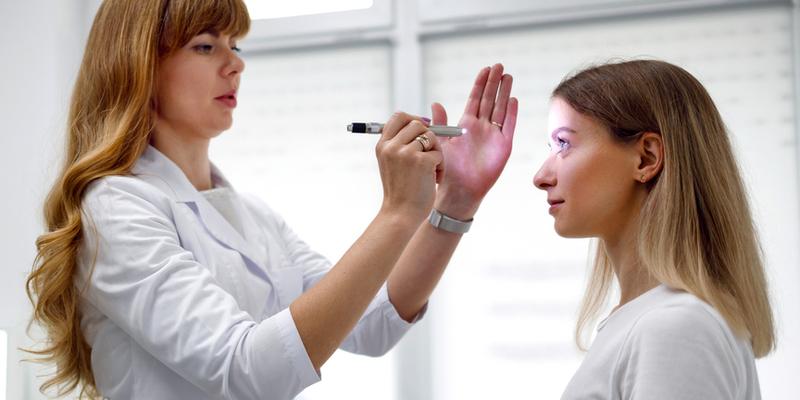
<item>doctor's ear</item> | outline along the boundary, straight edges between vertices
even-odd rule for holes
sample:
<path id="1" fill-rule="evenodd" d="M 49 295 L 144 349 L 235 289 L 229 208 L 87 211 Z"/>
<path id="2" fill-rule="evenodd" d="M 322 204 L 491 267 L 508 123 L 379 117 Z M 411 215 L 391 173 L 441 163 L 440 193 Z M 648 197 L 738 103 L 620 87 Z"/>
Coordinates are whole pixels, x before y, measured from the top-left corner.
<path id="1" fill-rule="evenodd" d="M 642 183 L 646 183 L 657 177 L 663 168 L 664 158 L 664 145 L 662 136 L 658 133 L 652 132 L 643 132 L 635 144 L 638 155 L 638 165 L 635 171 L 634 179 Z"/>

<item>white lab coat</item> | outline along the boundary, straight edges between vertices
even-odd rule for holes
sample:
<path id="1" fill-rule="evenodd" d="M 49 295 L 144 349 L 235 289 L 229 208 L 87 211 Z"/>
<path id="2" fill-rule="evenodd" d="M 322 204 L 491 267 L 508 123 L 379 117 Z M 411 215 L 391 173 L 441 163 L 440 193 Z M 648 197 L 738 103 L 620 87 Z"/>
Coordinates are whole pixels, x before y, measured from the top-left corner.
<path id="1" fill-rule="evenodd" d="M 190 183 L 178 166 L 153 147 L 149 147 L 134 167 L 132 176 L 109 176 L 92 183 L 83 198 L 84 234 L 75 282 L 81 294 L 81 326 L 92 353 L 92 365 L 97 387 L 105 398 L 118 399 L 289 399 L 320 379 L 309 360 L 289 310 L 290 303 L 322 278 L 332 264 L 301 241 L 277 214 L 255 199 L 240 196 L 237 207 L 244 231 L 242 236 Z M 341 347 L 355 353 L 377 356 L 389 350 L 412 325 L 401 319 L 389 301 L 385 284 Z M 216 167 L 212 173 L 216 186 L 229 186 Z"/>

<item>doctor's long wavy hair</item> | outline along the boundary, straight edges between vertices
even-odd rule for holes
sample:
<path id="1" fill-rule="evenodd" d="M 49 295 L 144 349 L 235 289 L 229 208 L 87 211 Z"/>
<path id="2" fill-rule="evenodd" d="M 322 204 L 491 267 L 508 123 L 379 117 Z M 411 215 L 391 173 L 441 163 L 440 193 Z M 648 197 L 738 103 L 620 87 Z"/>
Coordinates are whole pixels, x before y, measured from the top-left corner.
<path id="1" fill-rule="evenodd" d="M 637 141 L 641 132 L 655 132 L 662 136 L 665 157 L 663 170 L 649 185 L 649 193 L 642 208 L 638 236 L 638 256 L 644 269 L 661 283 L 692 293 L 715 308 L 738 336 L 749 339 L 756 357 L 763 357 L 775 348 L 773 317 L 769 301 L 761 251 L 745 190 L 724 123 L 710 96 L 700 82 L 683 69 L 663 61 L 639 60 L 601 65 L 584 70 L 563 80 L 553 92 L 553 97 L 564 100 L 576 111 L 604 125 L 619 142 Z M 596 320 L 597 314 L 606 302 L 614 272 L 603 243 L 600 239 L 576 328 L 576 342 L 585 349 L 585 329 Z"/>
<path id="2" fill-rule="evenodd" d="M 104 0 L 94 20 L 72 96 L 67 125 L 66 151 L 63 166 L 45 201 L 44 210 L 46 232 L 36 240 L 37 255 L 25 287 L 34 308 L 31 324 L 38 323 L 48 335 L 43 348 L 29 351 L 39 357 L 37 361 L 56 364 L 56 372 L 39 388 L 43 392 L 55 387 L 59 396 L 80 388 L 80 396 L 97 396 L 91 363 L 91 350 L 82 333 L 80 325 L 80 291 L 84 286 L 74 281 L 77 264 L 76 258 L 82 245 L 82 198 L 90 183 L 105 176 L 129 174 L 134 164 L 147 147 L 154 124 L 154 104 L 156 76 L 160 60 L 182 47 L 193 37 L 209 29 L 239 37 L 245 36 L 250 26 L 249 14 L 242 0 Z"/>

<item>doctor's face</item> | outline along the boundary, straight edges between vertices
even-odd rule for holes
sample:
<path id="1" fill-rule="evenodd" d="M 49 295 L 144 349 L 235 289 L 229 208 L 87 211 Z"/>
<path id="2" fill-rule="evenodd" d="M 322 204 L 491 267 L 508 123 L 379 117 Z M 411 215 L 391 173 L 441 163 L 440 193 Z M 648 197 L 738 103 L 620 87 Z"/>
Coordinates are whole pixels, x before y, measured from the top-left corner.
<path id="1" fill-rule="evenodd" d="M 558 234 L 565 237 L 600 237 L 612 241 L 631 219 L 636 209 L 636 184 L 632 172 L 638 158 L 633 148 L 615 140 L 608 129 L 590 117 L 580 114 L 564 101 L 554 97 L 550 107 L 548 121 L 548 138 L 551 150 L 547 158 L 533 179 L 536 187 L 547 192 L 550 213 L 554 218 L 554 227 Z"/>
<path id="2" fill-rule="evenodd" d="M 235 39 L 227 35 L 211 31 L 202 33 L 194 37 L 183 47 L 161 60 L 157 73 L 156 108 L 156 130 L 163 134 L 167 131 L 174 134 L 209 139 L 230 128 L 233 122 L 232 114 L 237 102 L 237 92 L 245 62 L 238 56 Z"/>

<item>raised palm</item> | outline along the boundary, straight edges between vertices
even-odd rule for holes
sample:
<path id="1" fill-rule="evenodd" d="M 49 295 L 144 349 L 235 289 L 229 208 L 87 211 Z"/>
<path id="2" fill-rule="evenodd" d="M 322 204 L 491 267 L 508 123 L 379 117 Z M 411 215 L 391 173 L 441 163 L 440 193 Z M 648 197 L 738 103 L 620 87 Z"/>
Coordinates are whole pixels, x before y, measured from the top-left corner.
<path id="1" fill-rule="evenodd" d="M 518 101 L 510 96 L 513 78 L 503 72 L 503 66 L 498 64 L 481 70 L 476 79 L 458 126 L 467 129 L 467 133 L 459 137 L 440 139 L 445 159 L 445 170 L 440 182 L 440 191 L 449 192 L 451 198 L 455 196 L 464 203 L 475 202 L 476 207 L 497 180 L 510 155 L 518 108 Z M 437 125 L 447 125 L 447 117 L 444 107 L 438 103 L 433 103 L 432 108 L 433 123 Z"/>

